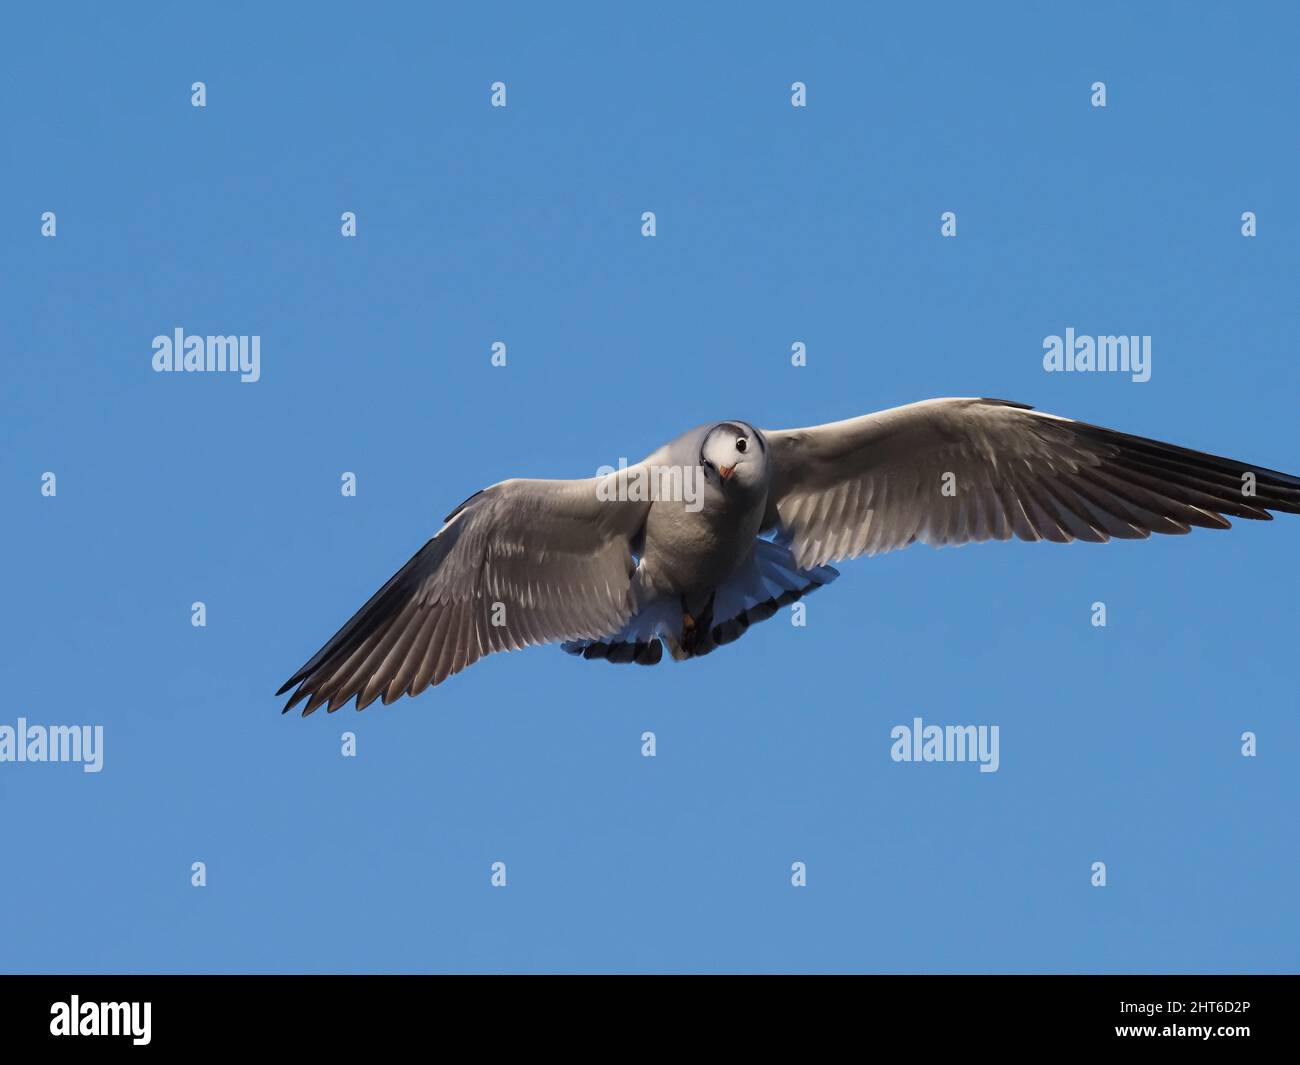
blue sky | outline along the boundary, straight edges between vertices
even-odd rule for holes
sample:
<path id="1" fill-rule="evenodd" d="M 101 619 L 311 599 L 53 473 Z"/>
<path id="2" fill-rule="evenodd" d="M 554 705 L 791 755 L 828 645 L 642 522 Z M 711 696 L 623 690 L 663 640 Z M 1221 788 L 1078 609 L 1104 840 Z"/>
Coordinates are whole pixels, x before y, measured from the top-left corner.
<path id="1" fill-rule="evenodd" d="M 935 395 L 989 395 L 1293 472 L 1300 471 L 1296 326 L 1296 14 L 1277 5 L 883 5 L 542 6 L 318 5 L 307 11 L 232 3 L 208 9 L 44 5 L 5 13 L 0 41 L 0 280 L 5 387 L 0 395 L 5 723 L 103 724 L 105 768 L 0 763 L 4 971 L 1295 971 L 1297 955 L 1296 519 L 1104 547 L 1004 544 L 906 552 L 843 564 L 836 586 L 810 598 L 805 629 L 780 615 L 706 661 L 637 670 L 576 661 L 549 647 L 490 659 L 413 701 L 283 718 L 273 692 L 474 490 L 508 476 L 585 477 L 704 421 L 735 417 L 771 428 L 818 423 Z M 261 380 L 151 372 L 152 338 L 175 330 L 261 336 Z M 1152 380 L 1043 372 L 1043 338 L 1065 331 L 1151 335 Z M 892 762 L 889 731 L 914 719 L 1000 726 L 1001 768 Z M 508 887 L 489 886 L 492 862 L 507 862 Z M 657 733 L 658 757 L 640 757 L 642 731 Z M 958 236 L 940 237 L 941 212 L 957 213 Z M 358 757 L 340 757 L 343 731 L 357 733 Z M 340 496 L 341 472 L 357 473 L 357 497 Z M 1258 237 L 1241 236 L 1241 212 L 1257 213 Z M 488 86 L 501 80 L 509 106 L 491 108 Z M 807 83 L 807 108 L 790 106 L 792 82 Z M 657 236 L 640 236 L 642 211 L 657 212 Z M 207 863 L 207 887 L 191 887 L 191 862 Z M 1107 887 L 1090 886 L 1092 862 L 1107 863 Z M 357 212 L 358 237 L 339 235 L 346 210 Z M 1240 755 L 1245 730 L 1258 734 L 1258 757 Z"/>

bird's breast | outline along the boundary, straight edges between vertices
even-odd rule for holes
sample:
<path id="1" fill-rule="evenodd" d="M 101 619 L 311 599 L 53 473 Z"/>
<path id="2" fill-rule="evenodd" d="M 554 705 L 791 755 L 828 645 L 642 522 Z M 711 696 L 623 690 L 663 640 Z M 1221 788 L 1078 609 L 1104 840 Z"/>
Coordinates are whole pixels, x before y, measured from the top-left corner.
<path id="1" fill-rule="evenodd" d="M 717 498 L 707 494 L 697 510 L 682 502 L 655 502 L 647 518 L 644 554 L 648 569 L 655 574 L 660 590 L 673 595 L 714 587 L 725 581 L 746 558 L 759 531 L 764 508 L 762 499 L 741 499 Z"/>

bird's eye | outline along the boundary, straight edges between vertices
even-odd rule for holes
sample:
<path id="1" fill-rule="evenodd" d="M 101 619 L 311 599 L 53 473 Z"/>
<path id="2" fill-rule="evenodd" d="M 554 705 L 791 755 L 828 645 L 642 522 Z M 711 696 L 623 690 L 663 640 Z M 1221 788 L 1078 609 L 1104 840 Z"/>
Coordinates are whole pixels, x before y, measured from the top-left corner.
<path id="1" fill-rule="evenodd" d="M 736 450 L 742 453 L 747 450 L 747 442 L 746 438 L 742 437 L 736 440 L 735 445 Z"/>

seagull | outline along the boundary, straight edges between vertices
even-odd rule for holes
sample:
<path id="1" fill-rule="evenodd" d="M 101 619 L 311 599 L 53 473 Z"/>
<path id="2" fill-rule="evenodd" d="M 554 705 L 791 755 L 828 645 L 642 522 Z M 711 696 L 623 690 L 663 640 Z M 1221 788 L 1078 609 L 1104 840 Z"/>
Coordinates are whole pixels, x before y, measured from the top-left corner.
<path id="1" fill-rule="evenodd" d="M 1300 477 L 1035 410 L 1024 404 L 989 398 L 940 398 L 808 428 L 766 431 L 739 420 L 706 424 L 675 438 L 638 464 L 576 480 L 509 479 L 477 492 L 448 515 L 439 531 L 284 684 L 277 696 L 297 687 L 283 712 L 306 700 L 301 713 L 415 696 L 492 653 L 555 642 L 583 658 L 653 666 L 662 660 L 665 645 L 674 661 L 706 655 L 839 576 L 830 563 L 926 543 L 936 547 L 997 540 L 1102 542 L 1231 527 L 1225 516 L 1271 521 L 1270 511 L 1300 513 Z"/>

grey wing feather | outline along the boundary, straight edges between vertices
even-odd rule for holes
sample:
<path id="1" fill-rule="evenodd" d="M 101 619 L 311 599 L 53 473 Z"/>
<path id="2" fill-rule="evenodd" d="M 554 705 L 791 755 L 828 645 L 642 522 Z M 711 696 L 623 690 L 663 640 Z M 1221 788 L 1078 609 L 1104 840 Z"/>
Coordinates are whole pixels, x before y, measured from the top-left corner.
<path id="1" fill-rule="evenodd" d="M 331 712 L 355 697 L 360 710 L 379 697 L 387 704 L 404 694 L 415 695 L 489 654 L 555 641 L 595 637 L 623 626 L 631 614 L 632 545 L 644 525 L 648 503 L 618 501 L 607 477 L 573 481 L 509 480 L 475 494 L 448 517 L 447 522 L 277 693 L 298 686 L 285 711 L 305 699 L 304 716 L 327 702 Z"/>
<path id="2" fill-rule="evenodd" d="M 1155 533 L 1182 534 L 1194 527 L 1228 528 L 1225 515 L 1268 521 L 1271 510 L 1300 513 L 1300 477 L 1040 412 L 1003 400 L 963 398 L 929 400 L 822 426 L 764 433 L 775 469 L 765 524 L 789 543 L 800 565 L 808 567 L 866 554 L 873 555 L 921 542 L 937 546 L 1000 539 L 1106 542 L 1112 538 L 1137 539 Z"/>

